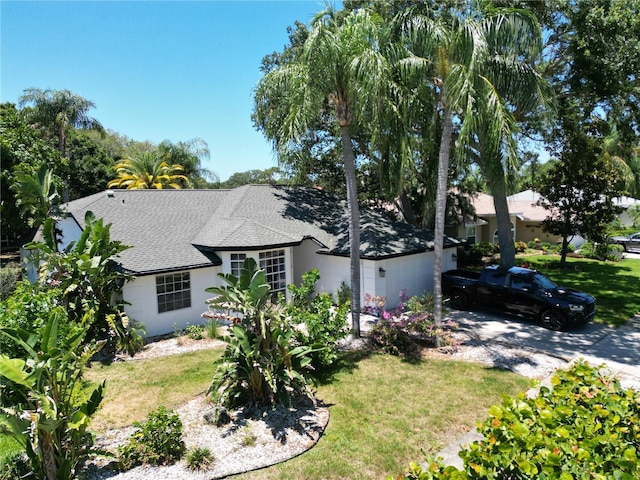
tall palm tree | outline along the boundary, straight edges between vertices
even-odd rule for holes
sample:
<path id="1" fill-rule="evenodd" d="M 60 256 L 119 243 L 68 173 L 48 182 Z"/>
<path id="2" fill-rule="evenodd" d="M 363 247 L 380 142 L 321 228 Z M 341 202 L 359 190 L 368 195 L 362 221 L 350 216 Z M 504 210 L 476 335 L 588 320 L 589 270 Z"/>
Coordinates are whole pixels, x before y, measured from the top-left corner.
<path id="1" fill-rule="evenodd" d="M 22 109 L 23 116 L 30 122 L 48 131 L 58 139 L 58 149 L 64 159 L 67 155 L 67 135 L 70 128 L 89 129 L 104 132 L 104 128 L 98 120 L 87 115 L 88 111 L 95 108 L 95 104 L 88 100 L 67 90 L 59 90 L 27 88 L 19 100 L 19 105 Z"/>
<path id="2" fill-rule="evenodd" d="M 182 141 L 175 143 L 165 140 L 159 144 L 158 148 L 162 155 L 166 157 L 167 163 L 180 165 L 184 168 L 183 173 L 188 179 L 188 185 L 194 188 L 208 188 L 210 183 L 215 183 L 219 182 L 218 175 L 202 166 L 201 162 L 210 158 L 210 152 L 207 144 L 202 138 L 195 138 L 184 142 Z"/>
<path id="3" fill-rule="evenodd" d="M 634 146 L 627 146 L 622 143 L 618 132 L 614 125 L 610 134 L 602 140 L 602 157 L 619 171 L 624 182 L 626 190 L 630 196 L 637 198 L 640 194 L 640 149 L 638 145 Z"/>
<path id="4" fill-rule="evenodd" d="M 340 135 L 346 183 L 349 224 L 351 301 L 353 334 L 357 339 L 360 334 L 360 216 L 357 196 L 356 169 L 351 130 L 353 126 L 375 121 L 382 113 L 382 107 L 388 97 L 387 92 L 391 76 L 391 65 L 382 52 L 387 31 L 381 21 L 364 10 L 352 12 L 342 19 L 330 6 L 313 19 L 308 36 L 298 57 L 271 70 L 260 81 L 255 91 L 256 116 L 265 119 L 263 129 L 268 138 L 272 140 L 279 155 L 284 155 L 290 147 L 329 115 Z"/>
<path id="5" fill-rule="evenodd" d="M 400 62 L 404 71 L 413 74 L 420 70 L 437 91 L 438 103 L 442 118 L 442 129 L 438 162 L 438 178 L 435 213 L 434 316 L 436 325 L 440 325 L 442 317 L 442 300 L 441 279 L 446 200 L 448 187 L 447 181 L 455 123 L 457 130 L 458 159 L 462 159 L 462 155 L 474 141 L 479 145 L 487 171 L 501 171 L 503 156 L 515 158 L 515 143 L 512 139 L 515 123 L 510 104 L 500 95 L 501 91 L 513 92 L 518 88 L 531 87 L 530 80 L 536 75 L 531 63 L 541 50 L 541 34 L 539 25 L 533 16 L 524 11 L 511 10 L 480 18 L 474 15 L 452 15 L 447 23 L 417 13 L 401 18 L 411 54 Z M 499 231 L 505 227 L 499 225 Z"/>
<path id="6" fill-rule="evenodd" d="M 181 174 L 183 167 L 178 164 L 169 165 L 162 154 L 155 152 L 146 152 L 138 156 L 132 156 L 124 159 L 114 167 L 118 177 L 108 183 L 108 188 L 145 189 L 181 188 L 181 182 L 188 182 L 187 177 Z"/>

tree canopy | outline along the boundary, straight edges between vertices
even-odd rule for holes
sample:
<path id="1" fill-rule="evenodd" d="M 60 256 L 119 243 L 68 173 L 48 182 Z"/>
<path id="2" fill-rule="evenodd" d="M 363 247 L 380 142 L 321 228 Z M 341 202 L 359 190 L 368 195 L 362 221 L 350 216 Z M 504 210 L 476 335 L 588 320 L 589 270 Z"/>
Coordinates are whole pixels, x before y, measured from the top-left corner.
<path id="1" fill-rule="evenodd" d="M 108 188 L 146 189 L 181 188 L 189 180 L 182 173 L 185 169 L 180 165 L 176 164 L 170 165 L 167 161 L 168 155 L 157 152 L 146 152 L 138 156 L 134 156 L 125 158 L 114 167 L 118 177 L 108 183 Z"/>

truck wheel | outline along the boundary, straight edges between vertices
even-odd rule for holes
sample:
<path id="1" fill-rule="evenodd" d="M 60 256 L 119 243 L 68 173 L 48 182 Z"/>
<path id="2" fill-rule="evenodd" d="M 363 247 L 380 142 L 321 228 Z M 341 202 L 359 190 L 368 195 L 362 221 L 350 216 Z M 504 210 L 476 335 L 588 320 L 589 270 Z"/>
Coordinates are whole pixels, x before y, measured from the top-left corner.
<path id="1" fill-rule="evenodd" d="M 549 309 L 544 311 L 541 315 L 541 320 L 542 326 L 546 328 L 554 331 L 558 331 L 562 330 L 566 327 L 567 323 L 567 319 L 565 314 L 561 311 L 557 309 Z"/>
<path id="2" fill-rule="evenodd" d="M 468 307 L 469 303 L 469 299 L 468 295 L 464 292 L 460 291 L 453 291 L 450 295 L 450 302 L 452 307 L 458 310 L 464 310 Z"/>

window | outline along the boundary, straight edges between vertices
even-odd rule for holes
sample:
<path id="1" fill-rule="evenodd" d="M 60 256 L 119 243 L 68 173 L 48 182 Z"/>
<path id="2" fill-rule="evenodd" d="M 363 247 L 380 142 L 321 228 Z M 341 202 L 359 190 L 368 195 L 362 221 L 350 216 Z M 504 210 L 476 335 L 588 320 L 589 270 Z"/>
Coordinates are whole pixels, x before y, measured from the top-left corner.
<path id="1" fill-rule="evenodd" d="M 466 230 L 466 237 L 468 245 L 474 245 L 476 242 L 476 227 L 467 227 Z"/>
<path id="2" fill-rule="evenodd" d="M 515 226 L 512 221 L 510 224 L 511 226 L 511 232 L 512 238 L 515 242 Z M 493 238 L 493 243 L 497 244 L 498 242 L 499 244 L 498 234 L 498 230 L 495 230 Z"/>
<path id="3" fill-rule="evenodd" d="M 191 307 L 190 286 L 190 272 L 177 273 L 165 275 L 160 275 L 156 277 L 156 287 L 158 303 L 158 312 L 161 313 L 169 311 Z"/>
<path id="4" fill-rule="evenodd" d="M 238 278 L 240 277 L 244 262 L 246 258 L 246 254 L 231 254 L 231 274 Z"/>
<path id="5" fill-rule="evenodd" d="M 275 296 L 279 292 L 286 292 L 285 250 L 274 250 L 276 251 L 263 252 L 259 254 L 259 268 L 265 271 L 267 283 L 270 285 L 271 291 Z"/>

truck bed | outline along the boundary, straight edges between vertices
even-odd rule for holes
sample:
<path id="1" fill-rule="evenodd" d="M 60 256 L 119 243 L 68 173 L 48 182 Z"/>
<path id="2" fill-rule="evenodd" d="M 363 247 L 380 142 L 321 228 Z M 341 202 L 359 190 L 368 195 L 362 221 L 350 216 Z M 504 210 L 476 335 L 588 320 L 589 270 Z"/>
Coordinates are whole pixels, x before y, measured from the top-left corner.
<path id="1" fill-rule="evenodd" d="M 474 271 L 458 269 L 450 270 L 444 273 L 444 275 L 450 277 L 448 278 L 456 279 L 479 280 L 481 273 L 480 271 Z"/>

